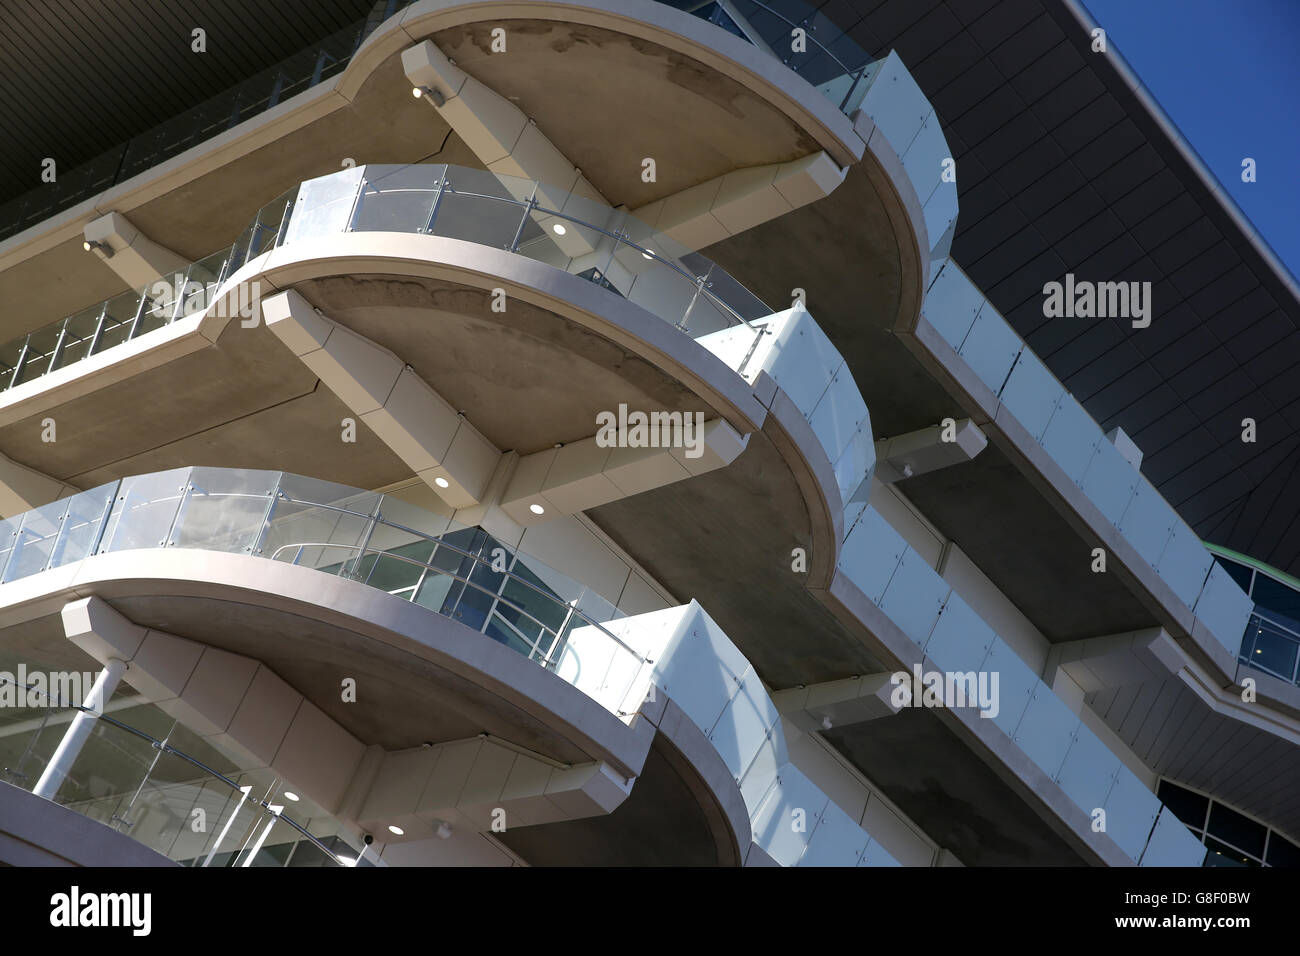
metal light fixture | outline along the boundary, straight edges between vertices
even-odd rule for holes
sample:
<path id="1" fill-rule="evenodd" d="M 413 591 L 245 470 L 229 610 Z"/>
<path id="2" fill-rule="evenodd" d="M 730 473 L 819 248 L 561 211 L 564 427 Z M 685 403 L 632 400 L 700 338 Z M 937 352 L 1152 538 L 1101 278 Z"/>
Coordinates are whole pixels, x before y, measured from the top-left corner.
<path id="1" fill-rule="evenodd" d="M 111 258 L 115 251 L 106 243 L 95 240 L 85 239 L 83 242 L 83 249 L 88 252 L 97 251 L 106 258 Z"/>
<path id="2" fill-rule="evenodd" d="M 425 98 L 435 107 L 442 107 L 445 103 L 445 98 L 439 90 L 425 86 L 412 88 L 412 94 L 416 99 Z"/>

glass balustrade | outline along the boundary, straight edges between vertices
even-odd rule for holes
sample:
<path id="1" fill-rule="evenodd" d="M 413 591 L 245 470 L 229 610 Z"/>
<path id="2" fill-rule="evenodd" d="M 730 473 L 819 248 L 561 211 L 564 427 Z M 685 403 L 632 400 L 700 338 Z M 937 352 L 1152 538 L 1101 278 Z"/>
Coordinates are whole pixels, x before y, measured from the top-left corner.
<path id="1" fill-rule="evenodd" d="M 592 199 L 530 180 L 448 165 L 374 165 L 352 168 L 302 183 L 263 206 L 232 246 L 209 255 L 181 272 L 136 292 L 123 293 L 0 346 L 0 392 L 22 385 L 200 312 L 216 301 L 228 280 L 244 265 L 276 247 L 345 232 L 402 232 L 453 238 L 512 252 L 571 273 L 640 306 L 695 338 L 733 326 L 748 326 L 755 337 L 762 332 L 749 324 L 772 313 L 770 308 L 712 262 L 626 214 Z M 227 315 L 244 308 L 252 319 L 253 293 L 240 293 L 231 300 Z"/>
<path id="2" fill-rule="evenodd" d="M 164 856 L 185 866 L 331 866 L 370 865 L 344 838 L 338 821 L 304 798 L 287 794 L 283 782 L 267 768 L 245 769 L 155 705 L 120 690 L 95 717 L 93 729 L 54 796 L 54 801 L 128 836 Z M 79 714 L 95 714 L 75 700 L 59 699 L 48 685 L 20 684 L 12 677 L 17 668 L 0 673 L 0 692 L 17 705 L 0 708 L 0 780 L 31 792 L 36 786 L 72 721 Z M 26 673 L 42 669 L 27 663 Z"/>
<path id="3" fill-rule="evenodd" d="M 121 479 L 0 522 L 0 580 L 7 582 L 78 561 L 90 555 L 144 548 L 183 548 L 253 555 L 356 581 L 458 621 L 574 683 L 580 673 L 582 690 L 597 688 L 616 712 L 637 678 L 645 659 L 602 626 L 626 615 L 602 595 L 475 527 L 467 527 L 392 497 L 286 473 L 195 467 Z"/>

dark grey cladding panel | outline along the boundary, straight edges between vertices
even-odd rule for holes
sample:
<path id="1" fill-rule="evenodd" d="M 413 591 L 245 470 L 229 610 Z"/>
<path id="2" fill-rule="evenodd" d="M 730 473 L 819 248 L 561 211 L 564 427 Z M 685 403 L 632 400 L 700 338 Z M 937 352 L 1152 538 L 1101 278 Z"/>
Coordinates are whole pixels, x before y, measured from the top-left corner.
<path id="1" fill-rule="evenodd" d="M 275 0 L 192 0 L 183 4 L 168 0 L 6 0 L 0 10 L 0 76 L 4 77 L 5 94 L 0 101 L 0 202 L 39 186 L 42 158 L 55 158 L 60 175 L 166 120 L 191 110 L 195 105 L 367 16 L 374 0 Z M 191 50 L 193 29 L 206 30 L 207 53 Z"/>
<path id="2" fill-rule="evenodd" d="M 957 162 L 960 212 L 952 255 L 1104 427 L 1123 426 L 1148 454 L 1144 469 L 1203 535 L 1296 572 L 1300 552 L 1300 469 L 1286 466 L 1300 421 L 1300 306 L 1103 57 L 1094 55 L 1063 0 L 838 0 L 819 5 L 826 15 L 855 32 L 874 55 L 897 50 L 937 110 Z M 1152 282 L 1155 313 L 1152 327 L 1136 331 L 1124 320 L 1047 319 L 1042 314 L 1042 286 L 1069 271 L 1084 279 Z M 1247 415 L 1269 425 L 1257 445 L 1240 443 L 1241 419 Z"/>

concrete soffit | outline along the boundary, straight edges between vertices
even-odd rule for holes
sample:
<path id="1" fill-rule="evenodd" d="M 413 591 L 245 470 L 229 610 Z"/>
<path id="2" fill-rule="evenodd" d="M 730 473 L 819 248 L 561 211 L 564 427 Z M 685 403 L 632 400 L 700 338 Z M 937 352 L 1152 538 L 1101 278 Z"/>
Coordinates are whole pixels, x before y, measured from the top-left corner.
<path id="1" fill-rule="evenodd" d="M 518 524 L 526 527 L 559 515 L 569 515 L 728 465 L 746 448 L 747 440 L 722 419 L 707 420 L 698 430 L 690 415 L 677 413 L 681 437 L 693 439 L 665 447 L 611 447 L 601 433 L 567 445 L 521 456 L 497 448 L 397 355 L 324 316 L 292 288 L 263 300 L 262 313 L 269 329 L 448 505 L 457 509 L 498 508 Z"/>

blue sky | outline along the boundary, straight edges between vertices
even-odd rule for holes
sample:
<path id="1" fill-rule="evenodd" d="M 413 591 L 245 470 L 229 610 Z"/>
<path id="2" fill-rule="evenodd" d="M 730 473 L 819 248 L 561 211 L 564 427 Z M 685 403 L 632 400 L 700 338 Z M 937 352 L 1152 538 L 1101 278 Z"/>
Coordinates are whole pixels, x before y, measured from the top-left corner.
<path id="1" fill-rule="evenodd" d="M 1123 56 L 1290 271 L 1300 278 L 1300 50 L 1300 0 L 1083 0 L 1096 22 L 1106 30 L 1108 40 Z M 1253 157 L 1258 165 L 1255 184 L 1241 182 L 1242 158 Z"/>

